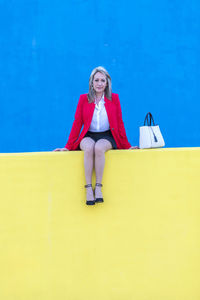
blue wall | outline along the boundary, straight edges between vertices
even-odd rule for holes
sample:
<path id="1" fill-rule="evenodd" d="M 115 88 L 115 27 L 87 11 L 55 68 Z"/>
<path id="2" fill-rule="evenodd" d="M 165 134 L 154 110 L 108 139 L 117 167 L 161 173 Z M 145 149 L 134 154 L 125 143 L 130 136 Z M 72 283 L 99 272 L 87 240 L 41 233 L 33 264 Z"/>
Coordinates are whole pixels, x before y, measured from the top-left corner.
<path id="1" fill-rule="evenodd" d="M 200 128 L 199 124 L 200 98 L 200 0 L 144 0 L 136 1 L 104 0 L 100 1 L 92 0 L 73 0 L 69 1 L 43 0 L 0 0 L 0 93 L 1 121 L 0 152 L 48 151 L 65 145 L 70 131 L 79 95 L 88 91 L 88 81 L 91 70 L 98 65 L 102 65 L 107 68 L 112 77 L 113 85 L 113 92 L 119 93 L 121 101 L 123 116 L 129 140 L 133 145 L 138 144 L 138 127 L 142 124 L 146 112 L 151 111 L 162 130 L 167 147 L 200 146 Z"/>

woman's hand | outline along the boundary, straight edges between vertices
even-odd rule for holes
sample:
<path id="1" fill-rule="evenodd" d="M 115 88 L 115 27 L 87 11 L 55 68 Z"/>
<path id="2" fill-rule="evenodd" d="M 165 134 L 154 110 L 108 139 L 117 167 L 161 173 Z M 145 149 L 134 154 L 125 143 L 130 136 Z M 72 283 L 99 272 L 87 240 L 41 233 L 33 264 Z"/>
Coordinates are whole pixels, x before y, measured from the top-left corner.
<path id="1" fill-rule="evenodd" d="M 141 149 L 137 146 L 131 146 L 129 149 L 131 150 L 136 149 Z"/>
<path id="2" fill-rule="evenodd" d="M 66 148 L 55 148 L 57 149 L 53 150 L 53 152 L 58 151 L 70 151 Z"/>

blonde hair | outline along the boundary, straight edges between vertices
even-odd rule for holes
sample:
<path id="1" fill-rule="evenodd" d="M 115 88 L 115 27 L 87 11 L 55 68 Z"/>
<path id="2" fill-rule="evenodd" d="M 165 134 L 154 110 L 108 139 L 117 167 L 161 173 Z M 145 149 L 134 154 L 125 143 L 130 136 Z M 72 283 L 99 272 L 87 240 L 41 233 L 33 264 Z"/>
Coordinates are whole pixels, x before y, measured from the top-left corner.
<path id="1" fill-rule="evenodd" d="M 99 72 L 105 75 L 107 80 L 107 84 L 105 90 L 105 97 L 109 99 L 110 100 L 112 100 L 112 91 L 111 82 L 111 78 L 109 74 L 106 69 L 101 66 L 94 68 L 93 71 L 91 73 L 89 80 L 89 86 L 88 99 L 89 103 L 94 102 L 95 96 L 95 92 L 93 86 L 93 80 L 96 73 Z"/>

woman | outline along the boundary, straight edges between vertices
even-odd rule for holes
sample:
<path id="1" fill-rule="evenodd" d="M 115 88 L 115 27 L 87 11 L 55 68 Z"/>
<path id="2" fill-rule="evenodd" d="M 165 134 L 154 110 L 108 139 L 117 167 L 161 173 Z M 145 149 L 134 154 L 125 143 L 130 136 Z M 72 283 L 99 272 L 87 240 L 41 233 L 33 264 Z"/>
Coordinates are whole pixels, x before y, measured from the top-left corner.
<path id="1" fill-rule="evenodd" d="M 111 78 L 107 71 L 102 67 L 97 67 L 91 73 L 89 81 L 89 93 L 81 95 L 78 104 L 75 115 L 75 119 L 70 133 L 68 141 L 64 148 L 58 148 L 53 151 L 67 151 L 80 149 L 84 151 L 84 162 L 86 183 L 85 187 L 87 190 L 87 198 L 86 205 L 93 205 L 104 201 L 101 190 L 103 173 L 105 162 L 105 152 L 111 149 L 135 149 L 139 147 L 131 147 L 130 143 L 128 142 L 122 118 L 121 108 L 118 95 L 112 93 L 111 86 Z M 92 187 L 92 177 L 93 167 L 95 167 L 96 177 L 96 184 L 94 194 Z M 84 126 L 82 132 L 81 131 L 82 126 Z"/>

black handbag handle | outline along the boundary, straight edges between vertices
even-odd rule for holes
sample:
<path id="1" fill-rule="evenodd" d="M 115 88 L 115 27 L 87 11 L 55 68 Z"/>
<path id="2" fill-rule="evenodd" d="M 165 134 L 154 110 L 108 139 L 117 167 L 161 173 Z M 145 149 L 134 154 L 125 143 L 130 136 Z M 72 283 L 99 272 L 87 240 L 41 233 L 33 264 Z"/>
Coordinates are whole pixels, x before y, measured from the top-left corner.
<path id="1" fill-rule="evenodd" d="M 149 112 L 148 112 L 145 118 L 144 122 L 144 126 L 146 126 L 147 123 L 147 126 L 153 126 L 151 125 L 155 126 L 155 124 L 152 114 Z"/>
<path id="2" fill-rule="evenodd" d="M 145 127 L 147 122 L 147 126 L 153 126 L 151 125 L 155 126 L 155 124 L 152 114 L 149 112 L 148 112 L 145 118 L 144 123 L 144 125 Z M 154 141 L 157 142 L 158 142 L 157 138 L 152 128 L 151 128 L 153 136 L 154 136 Z"/>

